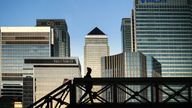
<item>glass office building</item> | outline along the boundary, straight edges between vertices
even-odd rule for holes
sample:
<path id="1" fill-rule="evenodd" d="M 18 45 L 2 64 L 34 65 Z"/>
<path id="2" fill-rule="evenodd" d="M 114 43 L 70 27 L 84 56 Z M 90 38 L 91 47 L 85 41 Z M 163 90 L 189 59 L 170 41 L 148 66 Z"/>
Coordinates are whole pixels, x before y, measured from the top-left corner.
<path id="1" fill-rule="evenodd" d="M 52 51 L 51 56 L 54 57 L 70 57 L 70 37 L 68 31 L 67 25 L 65 20 L 63 19 L 37 19 L 36 25 L 39 26 L 50 26 L 52 30 L 52 43 L 51 41 Z"/>
<path id="2" fill-rule="evenodd" d="M 102 77 L 107 77 L 118 78 L 127 77 L 131 78 L 136 77 L 142 77 L 140 78 L 147 77 L 161 77 L 161 65 L 157 60 L 150 56 L 146 56 L 139 52 L 125 52 L 115 55 L 102 57 L 101 67 L 102 71 Z M 117 99 L 118 102 L 122 102 L 126 100 L 129 96 L 126 93 L 119 89 L 117 89 L 118 96 Z M 113 101 L 113 97 L 112 88 L 106 91 L 103 96 L 109 101 Z M 151 98 L 151 90 L 149 90 L 141 93 L 142 95 L 150 100 Z M 133 90 L 142 90 L 140 89 L 144 87 L 140 85 L 136 86 L 130 86 L 129 84 L 128 88 L 129 87 Z M 130 100 L 130 102 L 137 102 L 137 100 Z M 131 95 L 133 93 L 129 91 Z M 125 87 L 124 89 L 126 90 Z"/>
<path id="3" fill-rule="evenodd" d="M 131 29 L 131 18 L 123 18 L 121 24 L 121 28 L 122 42 L 122 51 L 125 52 L 132 51 L 132 47 L 131 49 L 132 45 L 130 44 L 132 44 Z"/>
<path id="4" fill-rule="evenodd" d="M 135 50 L 141 52 L 146 55 L 152 56 L 160 62 L 162 67 L 162 77 L 192 77 L 192 13 L 191 9 L 192 5 L 192 0 L 135 0 L 135 5 L 133 21 L 134 25 L 136 39 L 135 44 L 137 49 Z"/>
<path id="5" fill-rule="evenodd" d="M 50 35 L 50 31 L 51 31 L 50 27 L 0 27 L 0 61 L 0 66 L 1 70 L 0 70 L 2 78 L 1 89 L 1 95 L 4 96 L 14 97 L 16 99 L 20 101 L 22 101 L 23 87 L 23 69 L 24 59 L 30 57 L 49 57 L 51 56 Z"/>

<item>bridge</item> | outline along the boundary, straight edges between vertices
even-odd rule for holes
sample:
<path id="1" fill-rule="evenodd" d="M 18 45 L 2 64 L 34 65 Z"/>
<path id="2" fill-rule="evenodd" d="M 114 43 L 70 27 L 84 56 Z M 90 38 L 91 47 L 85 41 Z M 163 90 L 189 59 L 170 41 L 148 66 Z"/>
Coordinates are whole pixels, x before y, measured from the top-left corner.
<path id="1" fill-rule="evenodd" d="M 187 108 L 192 105 L 192 77 L 178 78 L 172 78 L 174 77 L 169 78 L 165 77 L 166 78 L 93 78 L 89 80 L 81 78 L 76 78 L 73 80 L 69 80 L 65 82 L 65 83 L 54 90 L 31 105 L 27 108 L 85 108 L 128 108 L 126 107 L 133 108 L 144 108 L 142 107 L 150 108 L 171 107 L 169 108 L 175 107 L 182 108 L 180 107 Z M 87 82 L 91 82 L 95 86 L 97 86 L 97 89 L 91 93 L 94 101 L 93 104 L 90 100 L 90 97 L 88 96 L 81 100 L 80 99 L 85 90 L 84 86 Z"/>

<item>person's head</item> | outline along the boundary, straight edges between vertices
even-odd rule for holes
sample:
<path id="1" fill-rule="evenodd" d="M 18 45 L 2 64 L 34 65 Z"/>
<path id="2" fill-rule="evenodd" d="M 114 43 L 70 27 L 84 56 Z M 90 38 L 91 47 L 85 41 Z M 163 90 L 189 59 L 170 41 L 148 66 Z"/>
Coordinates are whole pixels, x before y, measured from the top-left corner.
<path id="1" fill-rule="evenodd" d="M 92 69 L 89 67 L 87 67 L 87 73 L 90 74 L 91 74 Z"/>

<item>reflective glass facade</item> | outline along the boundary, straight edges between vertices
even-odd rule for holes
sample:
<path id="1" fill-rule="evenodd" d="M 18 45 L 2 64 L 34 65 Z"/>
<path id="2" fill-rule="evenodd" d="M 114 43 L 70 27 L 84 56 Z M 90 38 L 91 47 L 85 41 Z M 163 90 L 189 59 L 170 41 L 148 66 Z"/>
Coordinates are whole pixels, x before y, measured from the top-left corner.
<path id="1" fill-rule="evenodd" d="M 1 27 L 0 30 L 0 43 L 1 41 L 0 48 L 0 57 L 1 63 L 0 63 L 2 79 L 2 90 L 1 94 L 4 96 L 11 96 L 15 97 L 22 98 L 23 88 L 22 89 L 23 83 L 23 70 L 24 58 L 33 57 L 49 57 L 51 56 L 50 37 L 50 27 Z"/>
<path id="2" fill-rule="evenodd" d="M 125 77 L 125 67 L 124 62 L 125 64 L 124 59 L 124 53 L 120 53 L 120 54 L 109 56 L 102 57 L 101 62 L 101 67 L 102 77 L 104 78 L 108 77 L 109 78 L 121 77 Z M 106 99 L 111 102 L 113 102 L 113 89 L 111 88 L 107 89 L 103 94 L 104 99 Z M 123 102 L 126 98 L 126 97 L 125 93 L 120 90 L 117 90 L 117 97 L 118 95 L 117 100 L 119 102 Z"/>
<path id="3" fill-rule="evenodd" d="M 137 52 L 126 52 L 115 55 L 102 57 L 101 68 L 102 66 L 102 77 L 114 77 L 112 78 L 119 77 L 157 77 L 161 77 L 161 65 L 157 60 L 150 56 L 146 56 L 141 53 Z M 117 102 L 122 102 L 128 98 L 128 97 L 130 97 L 120 90 L 116 92 L 118 92 Z M 103 95 L 107 100 L 112 101 L 113 99 L 112 89 L 108 89 L 104 95 Z M 141 94 L 145 97 L 148 97 L 149 101 L 151 98 L 151 90 L 147 90 L 149 91 L 145 91 Z M 133 90 L 142 90 L 140 89 L 144 87 L 142 86 L 128 86 Z M 136 102 L 137 100 L 133 101 L 130 102 Z"/>
<path id="4" fill-rule="evenodd" d="M 147 77 L 147 73 L 146 68 L 147 70 L 146 65 L 146 56 L 138 52 L 126 52 L 125 55 L 126 63 L 125 61 L 126 74 L 125 72 L 126 76 L 127 77 Z"/>
<path id="5" fill-rule="evenodd" d="M 131 43 L 132 45 L 131 31 L 131 18 L 123 18 L 121 24 L 121 28 L 122 42 L 123 52 L 133 51 L 131 50 L 132 48 L 130 47 L 132 47 Z"/>
<path id="6" fill-rule="evenodd" d="M 135 17 L 134 15 L 135 21 L 134 19 L 136 34 L 136 43 L 137 51 L 139 51 L 146 55 L 152 56 L 160 62 L 162 67 L 162 76 L 165 77 L 191 77 L 192 75 L 192 21 L 191 0 L 135 0 Z"/>
<path id="7" fill-rule="evenodd" d="M 50 26 L 52 29 L 52 43 L 51 41 L 52 49 L 52 56 L 55 57 L 70 57 L 70 37 L 68 31 L 67 25 L 65 20 L 63 19 L 37 19 L 37 26 Z"/>

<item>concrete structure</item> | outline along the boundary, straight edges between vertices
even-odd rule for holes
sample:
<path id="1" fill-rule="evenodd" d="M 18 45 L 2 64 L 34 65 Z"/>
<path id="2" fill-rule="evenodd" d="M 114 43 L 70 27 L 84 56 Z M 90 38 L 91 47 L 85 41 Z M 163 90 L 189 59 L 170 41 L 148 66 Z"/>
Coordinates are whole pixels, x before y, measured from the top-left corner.
<path id="1" fill-rule="evenodd" d="M 39 26 L 50 26 L 52 29 L 52 42 L 51 44 L 52 48 L 51 52 L 52 50 L 52 55 L 50 56 L 57 57 L 70 57 L 70 37 L 68 31 L 67 25 L 65 20 L 63 19 L 37 19 L 36 25 Z"/>
<path id="2" fill-rule="evenodd" d="M 19 98 L 18 100 L 22 101 L 23 87 L 23 70 L 24 58 L 33 57 L 50 57 L 51 55 L 51 48 L 50 44 L 51 38 L 51 31 L 50 27 L 0 27 L 0 70 L 2 78 L 2 87 L 1 92 L 2 96 L 7 96 L 11 98 Z"/>

